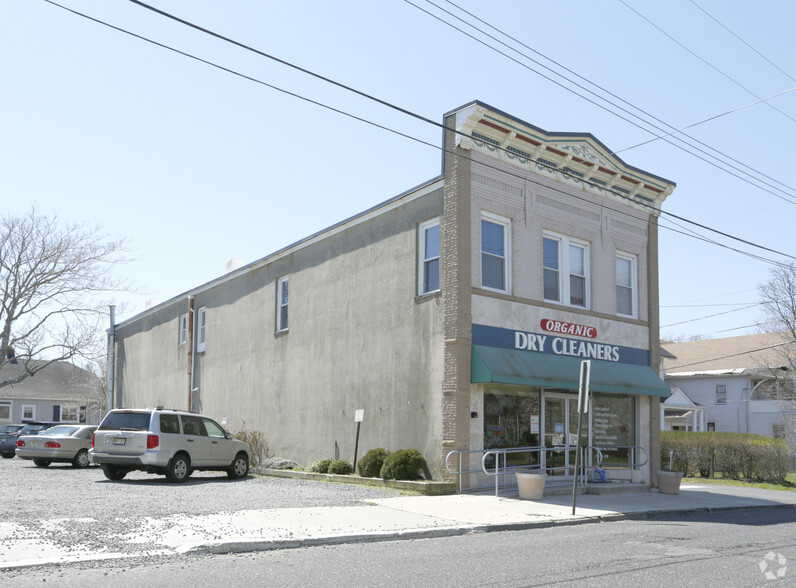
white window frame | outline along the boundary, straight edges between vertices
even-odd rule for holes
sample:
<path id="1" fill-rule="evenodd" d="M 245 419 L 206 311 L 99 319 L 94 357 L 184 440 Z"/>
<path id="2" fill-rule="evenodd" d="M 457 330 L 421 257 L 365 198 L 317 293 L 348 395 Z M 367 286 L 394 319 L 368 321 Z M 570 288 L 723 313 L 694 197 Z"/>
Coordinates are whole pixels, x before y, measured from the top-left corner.
<path id="1" fill-rule="evenodd" d="M 543 249 L 544 247 L 544 238 L 558 242 L 558 288 L 560 300 L 544 298 L 545 301 L 575 308 L 590 309 L 591 300 L 590 251 L 590 243 L 582 240 L 551 232 L 543 231 Z M 584 305 L 571 304 L 571 276 L 576 274 L 571 274 L 571 264 L 570 247 L 582 248 L 584 252 L 584 298 Z M 543 268 L 543 285 L 544 283 L 544 263 L 542 263 Z"/>
<path id="2" fill-rule="evenodd" d="M 187 343 L 187 333 L 188 313 L 179 316 L 178 323 L 178 344 L 181 345 Z"/>
<path id="3" fill-rule="evenodd" d="M 200 307 L 196 312 L 197 329 L 196 350 L 198 352 L 204 352 L 206 347 L 206 307 Z"/>
<path id="4" fill-rule="evenodd" d="M 21 418 L 22 422 L 36 420 L 36 406 L 34 405 L 26 404 L 21 406 L 21 412 L 22 416 Z M 26 410 L 30 409 L 31 416 L 25 416 Z"/>
<path id="5" fill-rule="evenodd" d="M 79 415 L 80 413 L 78 404 L 67 404 L 60 406 L 60 416 L 59 420 L 62 422 L 75 423 L 79 423 Z M 65 418 L 65 412 L 70 410 L 74 411 L 74 418 L 69 419 Z"/>
<path id="6" fill-rule="evenodd" d="M 638 263 L 637 256 L 623 252 L 617 251 L 616 256 L 617 261 L 621 259 L 630 263 L 630 285 L 619 284 L 618 279 L 618 275 L 616 281 L 617 315 L 633 318 L 638 318 L 637 288 L 638 280 L 637 269 Z M 620 312 L 619 305 L 619 297 L 618 293 L 620 288 L 629 288 L 631 292 L 630 294 L 631 310 L 630 314 Z"/>
<path id="7" fill-rule="evenodd" d="M 289 330 L 290 319 L 289 318 L 289 276 L 283 276 L 278 279 L 276 297 L 276 332 L 284 332 Z M 287 294 L 286 299 L 283 303 L 282 291 L 283 293 L 283 287 L 287 287 Z M 288 324 L 283 324 L 283 309 L 285 313 L 285 318 L 284 322 Z"/>
<path id="8" fill-rule="evenodd" d="M 0 415 L 0 421 L 11 421 L 13 414 L 13 403 L 10 401 L 0 401 L 0 407 L 7 407 L 8 411 L 8 415 L 5 419 Z"/>
<path id="9" fill-rule="evenodd" d="M 479 248 L 480 252 L 479 262 L 481 266 L 481 287 L 487 290 L 504 293 L 509 293 L 511 289 L 511 219 L 484 211 L 482 211 L 479 226 L 480 244 Z M 483 238 L 481 229 L 484 221 L 503 226 L 503 252 L 504 288 L 502 289 L 492 287 L 484 284 L 483 257 L 487 255 L 498 258 L 500 257 L 490 253 L 483 252 Z"/>
<path id="10" fill-rule="evenodd" d="M 715 398 L 714 405 L 727 405 L 727 388 L 726 384 L 716 384 L 715 389 Z"/>
<path id="11" fill-rule="evenodd" d="M 441 269 L 440 265 L 441 255 L 441 236 L 438 230 L 437 256 L 429 257 L 426 248 L 426 238 L 427 232 L 435 227 L 440 228 L 440 220 L 438 216 L 437 218 L 424 222 L 419 225 L 419 244 L 418 249 L 419 253 L 418 268 L 418 295 L 424 295 L 440 291 L 441 285 Z M 435 261 L 437 261 L 437 287 L 433 289 L 429 288 L 426 282 L 426 265 Z"/>

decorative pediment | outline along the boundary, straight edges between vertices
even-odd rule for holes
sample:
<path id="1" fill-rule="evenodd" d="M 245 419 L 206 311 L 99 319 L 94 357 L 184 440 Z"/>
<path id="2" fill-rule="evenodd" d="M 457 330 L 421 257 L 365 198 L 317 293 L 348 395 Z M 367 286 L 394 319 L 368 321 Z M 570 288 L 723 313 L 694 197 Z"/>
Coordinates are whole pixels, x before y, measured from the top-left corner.
<path id="1" fill-rule="evenodd" d="M 480 103 L 474 103 L 456 113 L 457 145 L 464 150 L 476 150 L 524 169 L 591 192 L 658 214 L 662 203 L 675 187 L 674 183 L 628 165 L 589 133 L 551 133 L 507 115 Z"/>

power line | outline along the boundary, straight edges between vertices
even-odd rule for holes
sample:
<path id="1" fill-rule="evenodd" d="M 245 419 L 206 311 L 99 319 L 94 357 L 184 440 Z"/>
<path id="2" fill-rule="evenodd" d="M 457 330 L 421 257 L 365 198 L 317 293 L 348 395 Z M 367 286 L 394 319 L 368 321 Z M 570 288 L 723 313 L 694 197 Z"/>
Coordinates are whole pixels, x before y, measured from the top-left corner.
<path id="1" fill-rule="evenodd" d="M 612 152 L 616 154 L 636 148 L 653 142 L 662 138 L 680 133 L 685 130 L 705 123 L 750 107 L 794 91 L 796 87 L 793 87 L 768 97 L 756 101 L 707 118 L 673 131 L 664 135 L 658 136 L 648 140 L 626 148 L 614 151 Z"/>
<path id="2" fill-rule="evenodd" d="M 796 79 L 746 41 L 736 33 L 721 22 L 696 2 L 694 0 L 690 0 L 692 4 L 719 25 L 753 51 L 768 63 L 792 81 L 796 81 Z"/>
<path id="3" fill-rule="evenodd" d="M 755 349 L 732 354 L 691 363 L 687 364 L 673 366 L 669 369 L 680 369 L 684 367 L 688 367 L 721 360 L 750 354 L 768 350 L 787 345 L 791 345 L 795 343 L 794 341 L 787 341 L 775 344 Z M 664 347 L 667 344 L 662 342 Z M 675 374 L 679 372 L 671 372 Z"/>
<path id="4" fill-rule="evenodd" d="M 701 317 L 695 319 L 691 319 L 670 324 L 660 326 L 661 329 L 679 325 L 717 317 L 718 316 L 722 316 L 736 312 L 737 312 L 758 306 L 763 303 L 756 303 L 744 307 L 731 310 Z"/>
<path id="5" fill-rule="evenodd" d="M 49 3 L 72 13 L 131 36 L 238 76 L 337 113 L 365 123 L 453 155 L 474 161 L 470 158 L 447 149 L 419 139 L 344 111 L 310 99 L 209 61 L 102 21 L 61 5 L 51 0 L 44 0 Z M 760 248 L 795 260 L 796 257 L 764 247 L 673 214 L 658 209 L 644 202 L 633 199 L 619 192 L 607 189 L 592 182 L 578 178 L 581 182 L 610 193 L 660 214 L 665 214 L 701 228 L 744 243 L 753 247 Z M 461 132 L 384 101 L 351 88 L 351 91 L 374 100 L 381 104 L 398 110 L 406 114 L 425 121 L 435 126 L 461 135 Z M 245 48 L 316 77 L 343 88 L 349 87 L 264 53 L 235 41 L 229 41 L 241 47 Z M 508 174 L 524 181 L 528 181 L 527 175 L 520 175 L 483 162 L 477 163 Z M 194 28 L 205 30 L 188 22 L 170 15 L 155 8 L 154 11 Z M 574 177 L 555 167 L 539 162 L 535 162 L 552 170 Z M 748 255 L 752 255 L 715 242 L 714 244 Z M 151 7 L 137 0 L 129 0 L 146 8 Z M 212 32 L 207 33 L 224 40 L 226 38 Z M 563 194 L 567 193 L 560 189 L 547 187 Z M 539 185 L 533 178 L 532 183 Z M 621 214 L 630 214 L 620 210 Z M 508 152 L 504 147 L 499 149 Z"/>
<path id="6" fill-rule="evenodd" d="M 748 93 L 756 98 L 761 99 L 758 95 L 726 73 L 715 66 L 690 49 L 672 36 L 651 20 L 642 14 L 623 0 L 617 0 L 656 29 L 680 47 L 715 71 L 723 76 Z M 796 119 L 767 102 L 765 104 L 796 124 Z"/>
<path id="7" fill-rule="evenodd" d="M 474 25 L 429 0 L 424 0 L 438 9 L 546 70 L 601 100 L 656 129 L 665 135 L 660 136 L 604 106 L 597 103 L 512 57 L 442 18 L 420 7 L 410 0 L 403 0 L 408 4 L 455 30 L 564 89 L 654 136 L 654 140 L 661 139 L 695 157 L 758 188 L 784 200 L 781 196 L 706 159 L 681 146 L 663 138 L 668 136 L 733 169 L 742 174 L 775 190 L 782 192 L 782 189 L 752 175 L 692 144 L 675 134 L 679 134 L 764 178 L 765 178 L 796 194 L 796 189 L 742 162 L 686 133 L 679 131 L 672 125 L 647 112 L 641 108 L 625 100 L 596 83 L 584 77 L 489 23 L 450 0 L 444 0 L 472 18 L 567 72 L 652 119 L 672 129 L 676 133 L 668 133 L 654 123 L 650 122 L 579 84 L 500 40 Z M 784 193 L 789 199 L 794 196 Z"/>

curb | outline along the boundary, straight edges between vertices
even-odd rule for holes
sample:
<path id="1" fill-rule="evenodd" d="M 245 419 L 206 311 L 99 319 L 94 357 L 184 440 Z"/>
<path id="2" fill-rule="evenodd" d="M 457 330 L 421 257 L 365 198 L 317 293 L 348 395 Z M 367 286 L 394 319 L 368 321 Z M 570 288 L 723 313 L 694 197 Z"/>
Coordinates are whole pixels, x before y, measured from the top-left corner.
<path id="1" fill-rule="evenodd" d="M 785 504 L 736 507 L 702 507 L 683 510 L 660 510 L 629 513 L 615 513 L 604 515 L 583 517 L 572 519 L 552 519 L 515 523 L 467 525 L 373 533 L 325 536 L 300 539 L 294 539 L 212 543 L 195 545 L 179 550 L 180 553 L 193 554 L 225 554 L 264 551 L 333 545 L 452 537 L 480 533 L 488 533 L 564 527 L 588 524 L 618 522 L 626 520 L 647 520 L 672 515 L 715 514 L 727 512 L 738 512 L 760 510 L 796 509 L 796 505 Z"/>

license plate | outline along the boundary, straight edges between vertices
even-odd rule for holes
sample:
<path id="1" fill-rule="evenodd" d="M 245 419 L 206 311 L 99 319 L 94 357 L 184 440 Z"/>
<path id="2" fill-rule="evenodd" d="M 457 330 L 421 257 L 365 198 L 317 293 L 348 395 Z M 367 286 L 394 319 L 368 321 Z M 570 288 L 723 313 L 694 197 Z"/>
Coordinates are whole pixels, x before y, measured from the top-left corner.
<path id="1" fill-rule="evenodd" d="M 35 448 L 39 448 L 42 444 L 41 440 L 33 440 L 32 442 L 32 446 Z"/>
<path id="2" fill-rule="evenodd" d="M 114 438 L 113 443 L 115 445 L 125 445 L 126 443 L 126 438 Z"/>

